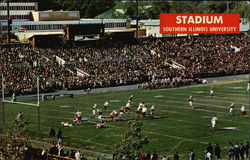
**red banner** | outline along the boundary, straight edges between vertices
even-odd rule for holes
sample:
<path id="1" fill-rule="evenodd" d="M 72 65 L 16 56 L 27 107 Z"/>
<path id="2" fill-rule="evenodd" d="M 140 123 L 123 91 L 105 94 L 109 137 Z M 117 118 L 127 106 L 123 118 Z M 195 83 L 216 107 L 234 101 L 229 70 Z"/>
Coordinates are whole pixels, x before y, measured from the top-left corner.
<path id="1" fill-rule="evenodd" d="M 181 14 L 167 14 L 163 13 L 165 14 L 160 14 L 160 33 L 163 34 L 239 34 L 240 32 L 240 14 Z"/>

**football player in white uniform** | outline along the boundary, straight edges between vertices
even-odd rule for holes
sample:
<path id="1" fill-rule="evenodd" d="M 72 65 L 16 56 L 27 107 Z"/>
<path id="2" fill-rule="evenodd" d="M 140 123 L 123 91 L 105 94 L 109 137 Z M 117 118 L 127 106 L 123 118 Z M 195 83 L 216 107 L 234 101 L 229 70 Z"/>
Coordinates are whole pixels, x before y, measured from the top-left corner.
<path id="1" fill-rule="evenodd" d="M 218 120 L 217 116 L 215 115 L 211 120 L 212 128 L 211 126 L 212 130 L 215 130 L 215 126 Z"/>
<path id="2" fill-rule="evenodd" d="M 190 108 L 193 109 L 193 97 L 191 96 L 189 96 L 188 100 Z"/>

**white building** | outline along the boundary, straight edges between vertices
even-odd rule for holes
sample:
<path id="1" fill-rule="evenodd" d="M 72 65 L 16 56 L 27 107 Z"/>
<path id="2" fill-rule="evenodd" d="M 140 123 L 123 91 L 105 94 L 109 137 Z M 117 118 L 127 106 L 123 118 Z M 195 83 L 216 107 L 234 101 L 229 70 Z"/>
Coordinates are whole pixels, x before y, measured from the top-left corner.
<path id="1" fill-rule="evenodd" d="M 31 20 L 32 16 L 31 17 L 31 13 L 38 10 L 38 4 L 35 2 L 9 2 L 10 18 L 14 20 Z M 7 20 L 7 3 L 1 2 L 0 3 L 0 21 Z"/>
<path id="2" fill-rule="evenodd" d="M 146 36 L 161 37 L 179 36 L 189 36 L 186 34 L 161 34 L 160 31 L 160 21 L 159 19 L 155 19 L 153 20 L 141 20 L 139 21 L 139 25 L 141 29 L 146 29 Z M 250 28 L 249 22 L 245 23 L 243 23 L 244 21 L 242 20 L 242 23 L 240 25 L 240 32 L 244 32 L 249 30 Z M 131 23 L 131 25 L 136 25 L 136 21 L 134 20 L 132 20 Z M 194 34 L 197 35 L 199 34 Z"/>

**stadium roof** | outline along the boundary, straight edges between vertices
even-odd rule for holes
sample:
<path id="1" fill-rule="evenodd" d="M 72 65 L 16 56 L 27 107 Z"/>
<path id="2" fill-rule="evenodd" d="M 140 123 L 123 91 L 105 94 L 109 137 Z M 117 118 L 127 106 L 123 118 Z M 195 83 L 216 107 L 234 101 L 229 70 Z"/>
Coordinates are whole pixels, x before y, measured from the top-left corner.
<path id="1" fill-rule="evenodd" d="M 59 24 L 67 25 L 68 24 L 84 24 L 101 23 L 115 23 L 113 22 L 119 23 L 123 23 L 127 21 L 126 19 L 82 19 L 78 20 L 62 21 L 13 21 L 13 25 L 42 25 Z M 2 25 L 7 25 L 7 21 L 2 21 Z"/>
<path id="2" fill-rule="evenodd" d="M 240 27 L 240 31 L 246 31 L 250 30 L 250 26 L 249 21 L 246 23 L 241 23 Z"/>
<path id="3" fill-rule="evenodd" d="M 160 20 L 158 19 L 154 19 L 156 20 L 141 20 L 138 22 L 144 26 L 159 26 L 160 24 Z M 242 22 L 240 25 L 240 30 L 241 32 L 248 31 L 250 28 L 249 22 L 243 24 Z M 131 23 L 131 25 L 136 25 L 136 20 L 132 20 Z M 242 18 L 241 20 L 243 20 Z"/>
<path id="4" fill-rule="evenodd" d="M 144 26 L 159 26 L 160 24 L 160 20 L 159 19 L 155 19 L 153 20 L 140 20 L 139 23 L 143 23 Z M 132 20 L 131 23 L 131 25 L 136 25 L 136 20 Z"/>
<path id="5" fill-rule="evenodd" d="M 111 18 L 109 19 L 115 18 L 119 18 L 124 16 L 125 15 L 115 9 L 113 8 L 109 10 L 104 12 L 94 18 Z"/>

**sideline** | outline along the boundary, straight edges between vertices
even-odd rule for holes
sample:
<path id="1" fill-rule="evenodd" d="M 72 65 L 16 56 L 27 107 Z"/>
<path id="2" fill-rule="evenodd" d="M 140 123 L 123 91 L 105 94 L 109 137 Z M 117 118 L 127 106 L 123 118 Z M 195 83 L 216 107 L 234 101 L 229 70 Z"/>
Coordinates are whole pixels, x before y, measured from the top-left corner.
<path id="1" fill-rule="evenodd" d="M 141 90 L 144 91 L 148 91 L 153 92 L 151 91 L 166 90 L 171 90 L 185 88 L 195 86 L 206 87 L 212 85 L 209 83 L 213 83 L 213 85 L 221 84 L 225 84 L 238 83 L 246 81 L 250 78 L 250 75 L 248 74 L 243 74 L 245 75 L 227 76 L 222 77 L 206 78 L 201 78 L 208 81 L 209 82 L 205 84 L 201 84 L 184 86 L 176 88 L 169 88 L 150 90 Z M 138 83 L 134 85 L 122 86 L 115 87 L 99 88 L 92 89 L 91 93 L 89 94 L 104 93 L 111 92 L 122 91 L 137 90 Z M 45 95 L 58 94 L 74 94 L 75 96 L 79 95 L 83 95 L 88 94 L 82 90 L 62 90 L 60 91 L 50 93 L 46 93 Z M 26 95 L 24 96 L 17 96 L 18 100 L 30 100 L 38 98 L 35 96 L 37 95 Z M 12 98 L 10 97 L 6 97 L 7 100 Z"/>

